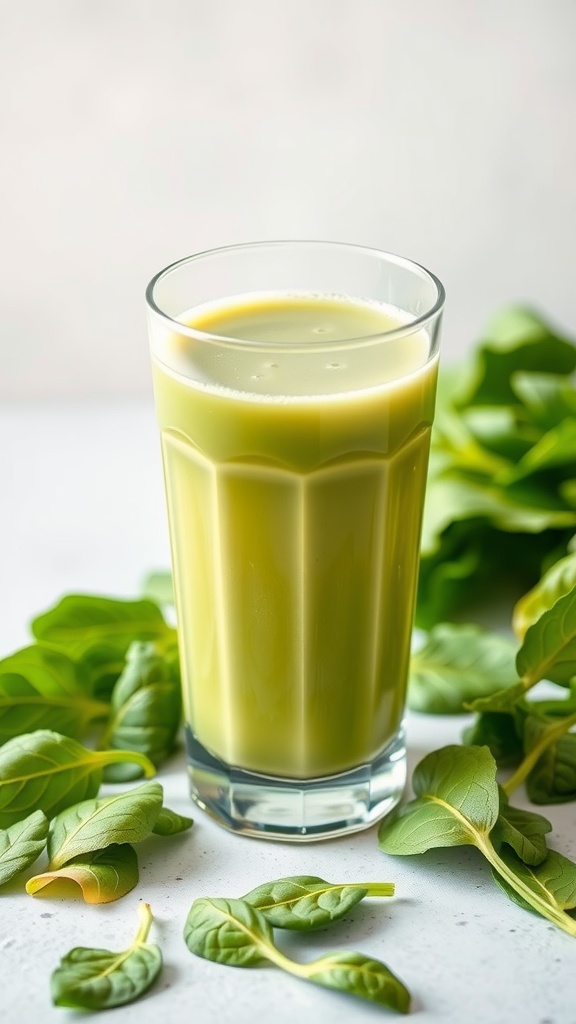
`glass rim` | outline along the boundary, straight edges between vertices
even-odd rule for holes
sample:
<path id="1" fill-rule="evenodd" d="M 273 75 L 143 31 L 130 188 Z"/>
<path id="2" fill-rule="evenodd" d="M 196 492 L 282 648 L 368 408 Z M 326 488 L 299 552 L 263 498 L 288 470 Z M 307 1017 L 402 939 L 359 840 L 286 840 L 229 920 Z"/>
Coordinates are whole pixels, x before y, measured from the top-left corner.
<path id="1" fill-rule="evenodd" d="M 434 302 L 422 313 L 403 322 L 400 326 L 368 335 L 361 335 L 345 342 L 354 347 L 389 339 L 400 338 L 417 330 L 433 320 L 442 312 L 445 299 L 445 290 L 438 277 L 417 261 L 380 249 L 353 243 L 308 239 L 276 239 L 238 243 L 207 249 L 179 259 L 166 266 L 153 276 L 146 288 L 145 297 L 149 309 L 181 334 L 201 341 L 218 343 L 239 348 L 260 348 L 279 349 L 288 348 L 293 351 L 296 346 L 282 342 L 259 341 L 251 339 L 241 339 L 203 331 L 184 323 L 163 310 L 156 301 L 155 290 L 160 281 L 187 264 L 241 251 L 305 247 L 309 249 L 322 249 L 343 250 L 378 259 L 383 263 L 390 263 L 420 275 L 434 286 L 436 293 Z M 306 349 L 326 348 L 326 339 L 306 343 Z"/>

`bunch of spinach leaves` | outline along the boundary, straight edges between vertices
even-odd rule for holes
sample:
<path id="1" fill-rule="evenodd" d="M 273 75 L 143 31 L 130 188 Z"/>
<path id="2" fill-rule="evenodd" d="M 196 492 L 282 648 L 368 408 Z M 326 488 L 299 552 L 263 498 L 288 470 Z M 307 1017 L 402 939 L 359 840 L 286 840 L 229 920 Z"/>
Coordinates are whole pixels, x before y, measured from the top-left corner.
<path id="1" fill-rule="evenodd" d="M 422 646 L 412 656 L 408 703 L 413 710 L 444 714 L 460 713 L 469 710 L 476 712 L 476 718 L 464 734 L 465 743 L 488 746 L 499 767 L 516 769 L 503 785 L 509 796 L 524 781 L 531 801 L 541 804 L 559 803 L 576 799 L 576 734 L 571 731 L 576 724 L 576 553 L 572 553 L 554 564 L 530 592 L 518 601 L 513 614 L 513 626 L 521 642 L 517 652 L 513 641 L 473 626 L 443 624 L 431 629 Z M 546 693 L 543 697 L 534 688 L 542 681 L 547 681 Z"/>
<path id="2" fill-rule="evenodd" d="M 488 327 L 484 337 L 465 366 L 441 368 L 433 433 L 423 531 L 416 623 L 424 628 L 453 617 L 483 596 L 497 594 L 507 582 L 518 594 L 534 584 L 549 565 L 566 554 L 576 528 L 576 390 L 573 374 L 576 369 L 576 344 L 562 337 L 536 313 L 514 307 L 501 312 Z"/>
<path id="3" fill-rule="evenodd" d="M 162 806 L 162 786 L 149 782 L 130 791 L 100 800 L 97 796 L 101 783 L 151 776 L 173 749 L 182 713 L 175 630 L 166 623 L 158 605 L 150 600 L 127 601 L 84 595 L 70 595 L 33 621 L 32 630 L 37 642 L 0 661 L 0 885 L 30 866 L 47 846 L 49 861 L 46 871 L 28 881 L 27 892 L 34 893 L 58 878 L 66 877 L 78 883 L 87 902 L 107 902 L 126 894 L 138 881 L 138 862 L 132 845 L 154 832 L 167 836 L 189 828 L 193 822 Z M 83 746 L 80 740 L 95 739 L 97 748 Z"/>
<path id="4" fill-rule="evenodd" d="M 159 766 L 173 750 L 181 718 L 181 700 L 176 631 L 166 623 L 159 605 L 150 599 L 124 600 L 88 595 L 69 595 L 32 621 L 32 631 L 37 642 L 0 660 L 0 745 L 37 730 L 51 730 L 80 741 L 95 734 L 98 745 L 103 750 L 127 749 L 140 753 Z M 121 770 L 118 758 L 106 768 L 106 781 L 123 781 L 142 775 L 142 767 L 137 761 Z"/>
<path id="5" fill-rule="evenodd" d="M 545 817 L 510 806 L 509 797 L 523 782 L 532 801 L 543 805 L 576 799 L 576 680 L 576 552 L 558 560 L 515 606 L 512 623 L 521 643 L 515 654 L 512 642 L 474 627 L 445 624 L 434 628 L 413 658 L 408 701 L 415 710 L 437 713 L 476 712 L 476 718 L 464 734 L 464 745 L 447 747 L 428 755 L 415 769 L 412 781 L 415 798 L 379 827 L 380 846 L 388 854 L 417 854 L 438 846 L 475 845 L 490 863 L 495 878 L 512 900 L 535 911 L 576 937 L 576 920 L 567 912 L 576 908 L 576 864 L 554 850 L 548 850 L 544 836 L 553 829 Z M 500 788 L 497 779 L 498 767 L 514 768 Z M 544 681 L 548 693 L 538 696 L 536 688 Z"/>

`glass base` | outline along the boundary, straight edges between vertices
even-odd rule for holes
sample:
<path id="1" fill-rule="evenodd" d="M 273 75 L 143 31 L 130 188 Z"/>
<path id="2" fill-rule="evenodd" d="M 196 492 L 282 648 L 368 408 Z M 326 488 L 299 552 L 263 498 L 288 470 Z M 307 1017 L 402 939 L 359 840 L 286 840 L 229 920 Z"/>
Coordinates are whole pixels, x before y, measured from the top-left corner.
<path id="1" fill-rule="evenodd" d="M 209 753 L 186 726 L 186 739 L 191 795 L 195 802 L 221 825 L 237 833 L 264 838 L 305 842 L 349 833 L 368 827 L 389 812 L 400 801 L 406 781 L 406 757 L 404 731 L 400 731 L 392 743 L 372 762 L 338 774 L 309 780 L 285 779 L 263 775 L 227 765 Z"/>

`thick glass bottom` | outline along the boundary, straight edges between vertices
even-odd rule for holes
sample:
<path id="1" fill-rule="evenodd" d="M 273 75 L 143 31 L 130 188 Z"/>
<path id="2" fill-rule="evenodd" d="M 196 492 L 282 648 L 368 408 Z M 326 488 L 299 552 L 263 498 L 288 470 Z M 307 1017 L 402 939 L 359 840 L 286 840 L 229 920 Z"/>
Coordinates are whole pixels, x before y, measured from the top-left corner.
<path id="1" fill-rule="evenodd" d="M 186 739 L 191 795 L 195 802 L 221 825 L 236 833 L 263 838 L 304 842 L 346 834 L 368 827 L 389 812 L 400 801 L 406 781 L 406 755 L 403 729 L 381 754 L 371 762 L 338 774 L 309 780 L 285 779 L 257 774 L 227 765 L 209 753 L 186 726 Z"/>

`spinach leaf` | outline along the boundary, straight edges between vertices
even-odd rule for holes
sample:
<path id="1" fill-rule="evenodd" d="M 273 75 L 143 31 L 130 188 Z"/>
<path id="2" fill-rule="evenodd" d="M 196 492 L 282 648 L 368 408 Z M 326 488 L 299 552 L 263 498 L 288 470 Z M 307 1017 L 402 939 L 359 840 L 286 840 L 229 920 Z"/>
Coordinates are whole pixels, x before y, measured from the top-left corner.
<path id="1" fill-rule="evenodd" d="M 521 646 L 517 655 L 517 670 L 527 688 L 544 679 L 568 685 L 572 677 L 576 676 L 576 586 L 569 593 L 561 597 L 532 624 L 527 629 Z"/>
<path id="2" fill-rule="evenodd" d="M 41 728 L 54 730 L 69 736 L 80 739 L 84 736 L 90 723 L 94 720 L 108 715 L 108 704 L 92 699 L 89 677 L 84 667 L 74 662 L 66 655 L 47 646 L 37 644 L 23 649 L 0 661 L 0 745 L 19 735 Z"/>
<path id="3" fill-rule="evenodd" d="M 503 860 L 512 873 L 513 877 L 518 878 L 529 893 L 532 893 L 558 913 L 576 908 L 576 864 L 556 851 L 550 850 L 544 862 L 536 866 L 531 866 L 522 862 L 512 851 L 502 853 Z M 533 904 L 519 893 L 517 888 L 495 870 L 494 878 L 512 900 L 526 909 L 535 910 Z"/>
<path id="4" fill-rule="evenodd" d="M 268 960 L 269 950 L 274 948 L 272 928 L 261 912 L 243 900 L 217 898 L 213 899 L 201 898 L 193 902 L 185 922 L 184 937 L 188 950 L 198 956 L 219 963 L 237 967 L 250 967 L 262 965 Z"/>
<path id="5" fill-rule="evenodd" d="M 162 804 L 163 794 L 162 786 L 156 782 L 148 782 L 126 792 L 108 797 L 85 800 L 60 812 L 51 823 L 48 841 L 49 870 L 57 870 L 75 857 L 103 849 L 111 844 L 138 843 L 150 834 L 158 818 Z"/>
<path id="6" fill-rule="evenodd" d="M 306 978 L 313 983 L 363 998 L 404 1014 L 410 1011 L 411 996 L 404 984 L 381 962 L 357 952 L 335 951 L 306 965 Z"/>
<path id="7" fill-rule="evenodd" d="M 32 631 L 36 638 L 66 651 L 73 659 L 78 660 L 85 657 L 92 648 L 102 644 L 122 657 L 134 640 L 145 640 L 174 641 L 175 631 L 167 626 L 160 610 L 154 602 L 147 600 L 129 601 L 89 595 L 68 595 L 51 609 L 35 618 L 32 623 Z"/>
<path id="8" fill-rule="evenodd" d="M 576 388 L 571 375 L 576 364 L 576 346 L 549 327 L 538 315 L 526 310 L 506 309 L 494 322 L 466 366 L 440 369 L 436 420 L 433 429 L 423 531 L 416 622 L 424 628 L 461 614 L 464 601 L 469 607 L 472 594 L 476 603 L 508 583 L 518 591 L 533 586 L 546 566 L 563 555 L 574 528 L 576 493 L 572 487 L 576 433 Z"/>
<path id="9" fill-rule="evenodd" d="M 500 788 L 500 811 L 498 819 L 491 833 L 491 841 L 498 850 L 501 843 L 510 846 L 524 863 L 535 866 L 542 863 L 546 858 L 548 852 L 545 837 L 550 831 L 552 827 L 549 821 L 541 815 L 514 807 L 510 805 L 505 791 Z"/>
<path id="10" fill-rule="evenodd" d="M 473 723 L 464 730 L 462 741 L 467 745 L 487 746 L 499 767 L 509 767 L 515 765 L 523 758 L 523 744 L 522 737 L 518 731 L 516 716 L 513 709 L 509 712 L 486 711 L 479 715 Z"/>
<path id="11" fill-rule="evenodd" d="M 534 311 L 519 307 L 511 307 L 502 311 L 493 318 L 486 331 L 484 340 L 476 349 L 469 372 L 469 378 L 456 397 L 460 407 L 467 404 L 484 405 L 507 405 L 515 402 L 516 396 L 511 383 L 513 378 L 519 371 L 546 372 L 565 374 L 573 372 L 576 367 L 576 349 L 572 343 L 561 337 Z"/>
<path id="12" fill-rule="evenodd" d="M 543 834 L 543 823 L 537 821 L 538 816 L 529 819 L 517 814 L 511 820 L 510 811 L 505 809 L 505 820 L 500 822 L 500 798 L 496 777 L 496 765 L 487 748 L 449 746 L 428 755 L 415 769 L 412 783 L 417 798 L 402 807 L 395 818 L 383 820 L 379 830 L 379 847 L 386 853 L 396 855 L 420 854 L 432 848 L 466 845 L 476 846 L 503 882 L 514 892 L 520 901 L 563 930 L 576 937 L 576 921 L 567 915 L 545 891 L 527 881 L 527 874 L 544 872 L 550 854 L 540 867 L 529 868 L 506 850 L 507 844 L 519 849 L 527 859 L 534 859 L 538 852 L 538 835 Z"/>
<path id="13" fill-rule="evenodd" d="M 576 416 L 563 420 L 544 434 L 533 447 L 526 452 L 513 469 L 506 473 L 506 483 L 518 480 L 531 474 L 544 471 L 552 467 L 566 466 L 570 468 L 574 467 L 576 446 Z"/>
<path id="14" fill-rule="evenodd" d="M 0 828 L 6 828 L 25 817 L 34 809 L 40 809 L 49 817 L 85 798 L 95 796 L 100 786 L 104 766 L 117 761 L 135 761 L 143 767 L 147 775 L 154 775 L 154 766 L 143 755 L 129 751 L 92 751 L 80 745 L 73 739 L 48 730 L 38 730 L 32 733 L 11 739 L 0 748 Z"/>
<path id="15" fill-rule="evenodd" d="M 164 653 L 152 642 L 133 642 L 127 653 L 125 667 L 113 689 L 111 700 L 111 716 L 100 745 L 104 748 L 137 750 L 151 759 L 157 767 L 173 751 L 181 717 L 181 691 L 177 652 L 173 650 Z M 116 765 L 106 770 L 105 781 L 116 781 L 119 776 L 115 773 Z"/>
<path id="16" fill-rule="evenodd" d="M 49 823 L 45 815 L 40 811 L 34 811 L 24 820 L 16 823 L 6 830 L 0 832 L 0 885 L 5 884 L 35 861 L 46 845 Z"/>
<path id="17" fill-rule="evenodd" d="M 194 824 L 193 819 L 179 814 L 166 807 L 162 807 L 153 827 L 152 832 L 157 835 L 168 836 L 178 834 L 191 828 Z"/>
<path id="18" fill-rule="evenodd" d="M 91 690 L 94 698 L 109 703 L 114 686 L 125 665 L 125 651 L 115 646 L 113 642 L 109 644 L 103 641 L 98 641 L 92 645 L 81 657 L 78 662 L 90 678 Z"/>
<path id="19" fill-rule="evenodd" d="M 469 710 L 482 714 L 489 713 L 514 714 L 521 706 L 520 702 L 525 695 L 530 686 L 535 684 L 531 681 L 521 681 L 503 690 L 500 690 L 486 697 L 479 698 L 473 701 L 469 705 Z"/>
<path id="20" fill-rule="evenodd" d="M 245 901 L 259 910 L 273 927 L 295 930 L 309 930 L 325 927 L 332 922 L 341 918 L 354 906 L 366 896 L 393 896 L 395 886 L 390 883 L 370 883 L 332 884 L 319 877 L 302 875 L 286 877 L 258 886 L 243 897 Z"/>
<path id="21" fill-rule="evenodd" d="M 540 757 L 528 775 L 526 782 L 527 793 L 532 802 L 538 804 L 551 804 L 562 803 L 576 799 L 576 734 L 570 733 L 559 738 L 557 742 L 549 745 Z"/>
<path id="22" fill-rule="evenodd" d="M 381 849 L 386 853 L 398 855 L 422 853 L 434 847 L 469 845 L 482 846 L 497 821 L 499 813 L 499 794 L 496 779 L 496 765 L 488 749 L 483 747 L 460 747 L 452 744 L 425 757 L 413 772 L 412 785 L 417 798 L 401 807 L 393 821 L 385 819 L 380 828 L 379 841 Z"/>
<path id="23" fill-rule="evenodd" d="M 411 710 L 439 714 L 459 714 L 466 710 L 466 703 L 479 697 L 488 695 L 517 681 L 515 666 L 515 649 L 508 639 L 485 631 L 473 625 L 440 624 L 430 631 L 423 646 L 412 655 L 409 680 L 408 703 Z"/>
<path id="24" fill-rule="evenodd" d="M 134 940 L 129 948 L 119 953 L 110 952 L 104 949 L 74 948 L 61 960 L 60 965 L 52 974 L 51 985 L 52 999 L 55 1005 L 75 1009 L 98 1010 L 124 1005 L 133 1001 L 149 990 L 157 978 L 162 968 L 162 955 L 158 946 L 147 942 L 152 916 L 149 904 L 141 903 L 139 910 L 140 925 Z"/>
<path id="25" fill-rule="evenodd" d="M 525 636 L 527 629 L 535 623 L 544 612 L 550 611 L 559 600 L 571 592 L 576 586 L 576 552 L 557 561 L 542 577 L 536 585 L 517 602 L 513 614 L 513 626 L 516 633 L 521 639 Z"/>
<path id="26" fill-rule="evenodd" d="M 533 422 L 545 431 L 552 429 L 564 419 L 576 414 L 576 390 L 569 376 L 556 374 L 517 371 L 511 376 L 511 386 L 516 396 L 520 399 L 527 410 Z"/>
<path id="27" fill-rule="evenodd" d="M 254 967 L 269 961 L 281 969 L 310 982 L 351 994 L 401 1012 L 408 1012 L 411 997 L 402 982 L 383 964 L 356 952 L 337 952 L 307 964 L 295 962 L 283 954 L 274 943 L 272 929 L 263 913 L 244 900 L 202 898 L 193 903 L 186 922 L 184 933 L 186 944 L 192 953 L 216 962 L 238 967 Z"/>
<path id="28" fill-rule="evenodd" d="M 102 904 L 115 901 L 128 893 L 136 886 L 139 876 L 137 856 L 133 847 L 128 844 L 119 845 L 114 843 L 101 850 L 97 850 L 78 856 L 58 869 L 45 871 L 32 877 L 26 884 L 26 892 L 33 895 L 56 882 L 71 881 L 79 886 L 84 900 L 88 904 Z"/>

